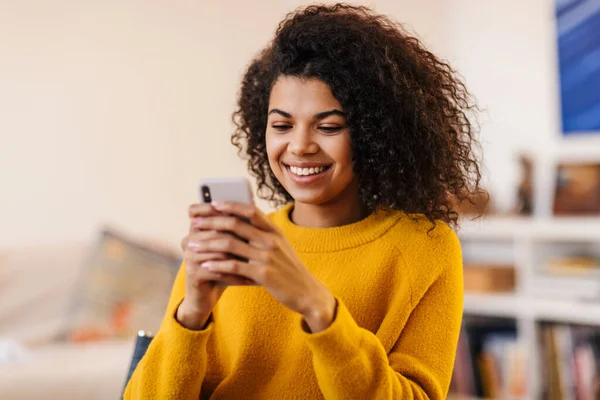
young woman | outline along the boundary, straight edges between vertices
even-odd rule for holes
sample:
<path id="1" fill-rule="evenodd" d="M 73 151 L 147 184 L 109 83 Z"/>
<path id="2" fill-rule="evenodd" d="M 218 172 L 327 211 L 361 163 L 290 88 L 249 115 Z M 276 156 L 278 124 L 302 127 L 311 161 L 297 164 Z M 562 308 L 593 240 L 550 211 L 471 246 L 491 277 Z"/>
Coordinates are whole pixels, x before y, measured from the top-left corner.
<path id="1" fill-rule="evenodd" d="M 273 41 L 250 65 L 245 74 L 234 119 L 238 127 L 231 140 L 248 160 L 249 171 L 256 177 L 260 195 L 284 206 L 268 216 L 252 206 L 233 203 L 193 204 L 189 210 L 191 229 L 183 242 L 185 261 L 177 277 L 163 324 L 127 386 L 125 399 L 445 399 L 451 377 L 463 306 L 461 247 L 450 225 L 458 222 L 454 202 L 469 198 L 479 190 L 480 172 L 472 150 L 477 143 L 468 115 L 472 108 L 465 88 L 448 65 L 434 56 L 397 24 L 364 8 L 339 5 L 309 7 L 289 15 L 278 27 Z"/>

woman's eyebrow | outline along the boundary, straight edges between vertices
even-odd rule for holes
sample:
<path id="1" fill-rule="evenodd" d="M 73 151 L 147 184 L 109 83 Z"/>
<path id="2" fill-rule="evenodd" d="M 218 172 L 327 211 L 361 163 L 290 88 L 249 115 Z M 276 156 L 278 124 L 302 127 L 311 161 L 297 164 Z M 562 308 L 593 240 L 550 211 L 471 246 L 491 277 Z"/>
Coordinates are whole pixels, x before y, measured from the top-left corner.
<path id="1" fill-rule="evenodd" d="M 343 112 L 340 110 L 336 109 L 332 109 L 332 110 L 321 112 L 322 113 L 315 114 L 314 118 L 318 120 L 320 120 L 332 115 L 337 115 L 343 117 L 345 116 Z"/>
<path id="2" fill-rule="evenodd" d="M 273 114 L 279 114 L 286 118 L 292 118 L 292 115 L 286 112 L 279 109 L 274 108 L 269 111 L 268 115 Z"/>
<path id="3" fill-rule="evenodd" d="M 345 116 L 343 112 L 340 110 L 336 109 L 332 109 L 327 111 L 321 112 L 314 115 L 314 119 L 320 120 L 332 115 L 337 115 L 343 117 Z M 276 108 L 274 108 L 269 111 L 268 115 L 273 114 L 279 114 L 284 117 L 287 118 L 292 118 L 292 115 L 289 113 Z"/>

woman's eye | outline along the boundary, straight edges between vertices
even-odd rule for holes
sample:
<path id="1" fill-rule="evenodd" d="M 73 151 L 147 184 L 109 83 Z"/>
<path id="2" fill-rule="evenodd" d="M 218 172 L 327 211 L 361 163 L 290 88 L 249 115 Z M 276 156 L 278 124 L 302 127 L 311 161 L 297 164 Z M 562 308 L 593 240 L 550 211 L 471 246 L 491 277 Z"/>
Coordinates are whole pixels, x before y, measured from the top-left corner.
<path id="1" fill-rule="evenodd" d="M 272 125 L 272 128 L 277 131 L 282 132 L 286 131 L 290 129 L 291 129 L 291 125 L 281 124 L 275 124 L 277 125 Z"/>
<path id="2" fill-rule="evenodd" d="M 338 131 L 342 129 L 342 127 L 336 126 L 320 126 L 318 129 L 326 133 L 333 133 Z"/>

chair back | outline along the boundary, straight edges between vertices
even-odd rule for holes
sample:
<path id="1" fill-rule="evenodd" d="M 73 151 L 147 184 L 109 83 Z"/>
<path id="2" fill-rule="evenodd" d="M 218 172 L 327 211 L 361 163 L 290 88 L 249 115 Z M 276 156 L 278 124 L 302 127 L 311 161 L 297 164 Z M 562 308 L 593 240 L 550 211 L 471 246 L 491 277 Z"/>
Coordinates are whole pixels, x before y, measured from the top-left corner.
<path id="1" fill-rule="evenodd" d="M 128 383 L 139 362 L 142 358 L 146 352 L 150 344 L 154 337 L 151 333 L 140 330 L 137 335 L 133 353 L 129 369 L 123 390 L 123 394 Z"/>

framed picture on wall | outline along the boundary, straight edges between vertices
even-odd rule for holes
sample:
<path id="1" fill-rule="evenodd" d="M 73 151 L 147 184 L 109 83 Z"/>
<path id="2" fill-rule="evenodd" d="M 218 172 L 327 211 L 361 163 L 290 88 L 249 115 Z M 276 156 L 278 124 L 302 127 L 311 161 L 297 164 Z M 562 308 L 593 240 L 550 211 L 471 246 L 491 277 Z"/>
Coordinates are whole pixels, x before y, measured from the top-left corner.
<path id="1" fill-rule="evenodd" d="M 555 193 L 553 209 L 555 215 L 600 215 L 600 163 L 560 163 L 558 167 Z"/>
<path id="2" fill-rule="evenodd" d="M 561 108 L 562 116 L 562 131 L 565 136 L 588 133 L 600 134 L 600 0 L 556 0 L 556 13 L 559 67 Z"/>

